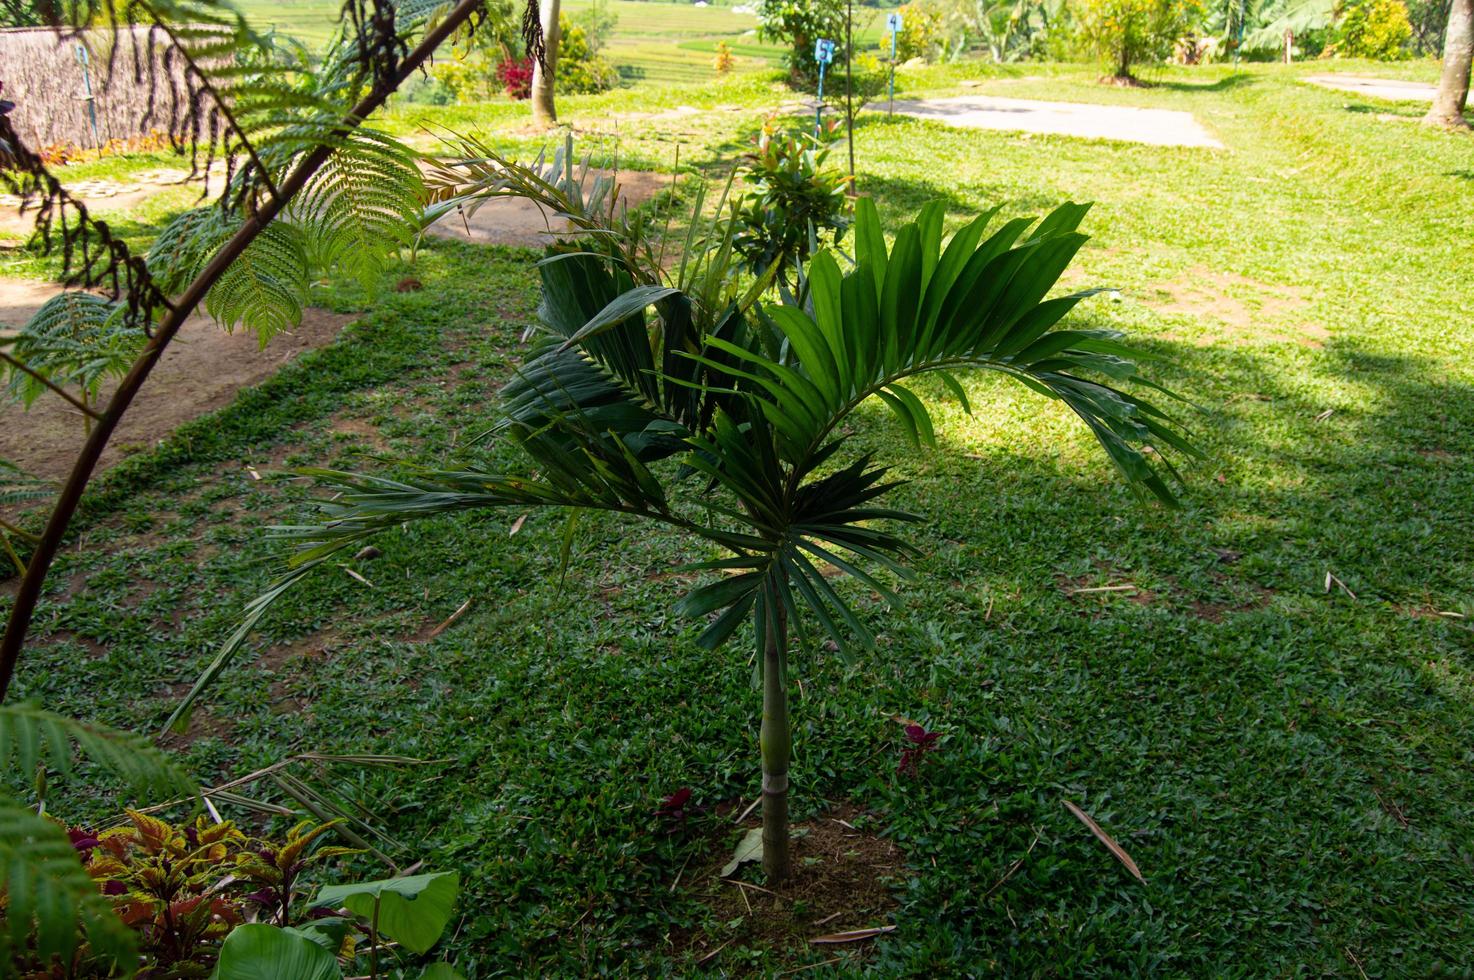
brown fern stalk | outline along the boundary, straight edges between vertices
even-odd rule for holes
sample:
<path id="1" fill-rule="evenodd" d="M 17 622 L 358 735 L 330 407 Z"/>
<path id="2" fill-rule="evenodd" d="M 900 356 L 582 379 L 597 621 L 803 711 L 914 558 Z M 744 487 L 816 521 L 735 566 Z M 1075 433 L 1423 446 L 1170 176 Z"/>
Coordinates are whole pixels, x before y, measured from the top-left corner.
<path id="1" fill-rule="evenodd" d="M 267 200 L 214 256 L 163 317 L 152 337 L 117 388 L 82 447 L 33 552 L 17 590 L 4 635 L 0 639 L 0 702 L 6 698 L 46 577 L 105 448 L 126 411 L 182 325 L 220 277 L 301 190 L 332 153 L 332 147 L 325 144 L 314 148 L 279 186 L 279 194 Z M 480 10 L 486 0 L 459 0 L 455 7 L 428 31 L 419 44 L 402 60 L 393 75 L 379 82 L 341 121 L 342 131 L 352 130 L 381 105 L 449 37 Z"/>

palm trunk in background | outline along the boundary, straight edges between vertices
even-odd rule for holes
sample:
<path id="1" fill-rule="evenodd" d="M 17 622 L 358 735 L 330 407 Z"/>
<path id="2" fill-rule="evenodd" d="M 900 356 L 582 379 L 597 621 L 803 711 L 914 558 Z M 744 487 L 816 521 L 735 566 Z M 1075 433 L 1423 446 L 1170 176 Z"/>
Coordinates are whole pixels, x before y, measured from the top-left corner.
<path id="1" fill-rule="evenodd" d="M 545 48 L 545 56 L 542 63 L 534 61 L 531 97 L 534 124 L 546 128 L 555 125 L 557 121 L 555 102 L 555 86 L 556 64 L 560 39 L 559 27 L 560 11 L 560 0 L 543 0 L 540 4 L 540 16 Z"/>
<path id="2" fill-rule="evenodd" d="M 763 700 L 760 742 L 762 765 L 762 864 L 769 886 L 780 885 L 790 872 L 788 804 L 788 769 L 791 750 L 791 734 L 788 714 L 786 680 L 787 619 L 779 589 L 771 586 L 767 591 L 761 641 L 763 658 Z"/>
<path id="3" fill-rule="evenodd" d="M 1422 119 L 1425 124 L 1454 128 L 1469 129 L 1469 124 L 1464 114 L 1470 83 L 1471 65 L 1474 61 L 1474 0 L 1453 0 L 1450 7 L 1447 31 L 1445 36 L 1443 66 L 1439 84 L 1430 112 Z"/>

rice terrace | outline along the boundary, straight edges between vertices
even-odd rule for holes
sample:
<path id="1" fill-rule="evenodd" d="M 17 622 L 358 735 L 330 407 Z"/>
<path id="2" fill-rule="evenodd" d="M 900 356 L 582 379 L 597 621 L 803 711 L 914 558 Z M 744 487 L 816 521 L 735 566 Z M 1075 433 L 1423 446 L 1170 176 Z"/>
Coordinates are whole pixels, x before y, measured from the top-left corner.
<path id="1" fill-rule="evenodd" d="M 0 975 L 26 978 L 939 977 L 1433 977 L 1469 975 L 1474 953 L 1474 146 L 1468 103 L 1474 0 L 749 0 L 0 0 Z"/>

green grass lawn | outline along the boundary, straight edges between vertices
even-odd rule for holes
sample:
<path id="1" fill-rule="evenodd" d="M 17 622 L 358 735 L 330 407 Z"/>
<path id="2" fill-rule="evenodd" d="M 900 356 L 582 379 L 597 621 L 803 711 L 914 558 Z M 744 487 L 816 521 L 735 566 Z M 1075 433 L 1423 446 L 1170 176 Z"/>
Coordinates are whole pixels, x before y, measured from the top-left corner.
<path id="1" fill-rule="evenodd" d="M 1086 68 L 936 68 L 904 77 L 907 94 L 985 93 L 1188 109 L 1228 147 L 1216 152 L 972 131 L 866 114 L 856 132 L 861 187 L 893 223 L 941 197 L 955 225 L 986 206 L 1033 215 L 1067 199 L 1096 201 L 1072 283 L 1117 288 L 1080 306 L 1076 322 L 1123 329 L 1158 359 L 1151 372 L 1203 410 L 1182 409 L 1210 459 L 1192 472 L 1184 508 L 1168 512 L 1130 497 L 1075 420 L 1016 385 L 970 378 L 971 418 L 931 387 L 942 449 L 912 450 L 882 407 L 861 415 L 853 439 L 898 462 L 897 506 L 925 514 L 918 574 L 894 610 L 852 592 L 881 638 L 878 651 L 851 669 L 823 648 L 796 656 L 794 807 L 802 820 L 844 801 L 866 808 L 907 857 L 891 934 L 857 949 L 768 948 L 674 882 L 732 847 L 731 825 L 709 813 L 670 836 L 653 813 L 662 797 L 688 785 L 703 807 L 756 796 L 758 703 L 745 644 L 707 654 L 668 606 L 684 589 L 669 570 L 696 555 L 677 537 L 605 516 L 583 521 L 560 589 L 561 522 L 553 514 L 473 516 L 414 525 L 381 539 L 382 556 L 321 573 L 269 615 L 248 659 L 216 687 L 185 750 L 201 778 L 228 777 L 302 749 L 376 751 L 440 760 L 412 773 L 366 773 L 357 787 L 428 868 L 460 870 L 466 891 L 451 948 L 468 977 L 693 974 L 684 936 L 707 936 L 714 971 L 760 973 L 815 964 L 809 975 L 1461 976 L 1474 960 L 1474 634 L 1474 548 L 1474 332 L 1470 331 L 1474 142 L 1415 126 L 1418 109 L 1308 87 L 1278 66 L 1163 71 L 1152 90 L 1100 88 Z M 59 710 L 145 730 L 158 725 L 283 558 L 261 527 L 298 516 L 306 485 L 271 471 L 294 465 L 378 466 L 374 454 L 444 462 L 489 424 L 488 401 L 516 364 L 535 308 L 534 253 L 433 242 L 389 271 L 382 290 L 328 289 L 320 301 L 364 316 L 342 339 L 116 470 L 99 486 L 51 578 L 18 692 Z M 622 128 L 624 158 L 669 165 L 675 142 L 693 168 L 716 177 L 783 93 L 759 76 L 680 96 L 648 89 L 563 102 L 573 128 L 594 131 L 615 112 L 739 104 L 743 111 L 656 118 Z M 912 716 L 945 736 L 915 779 L 896 773 L 902 735 L 891 714 Z M 526 147 L 510 107 L 461 108 L 442 120 Z M 1066 809 L 1074 800 L 1130 851 L 1148 881 L 1139 885 Z M 426 634 L 470 598 L 470 612 L 434 640 Z M 387 286 L 412 273 L 426 289 L 399 293 Z"/>

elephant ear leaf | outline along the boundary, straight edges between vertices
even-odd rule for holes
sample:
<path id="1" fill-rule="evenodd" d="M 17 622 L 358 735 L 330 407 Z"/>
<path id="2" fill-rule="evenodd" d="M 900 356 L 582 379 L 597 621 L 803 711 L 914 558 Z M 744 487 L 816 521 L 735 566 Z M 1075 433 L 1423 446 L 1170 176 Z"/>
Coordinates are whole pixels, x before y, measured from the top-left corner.
<path id="1" fill-rule="evenodd" d="M 238 927 L 231 932 L 222 945 L 212 980 L 272 980 L 289 977 L 299 980 L 341 980 L 343 974 L 333 953 L 307 935 L 294 929 L 285 929 L 262 923 L 249 923 Z"/>
<path id="2" fill-rule="evenodd" d="M 377 922 L 378 932 L 414 953 L 425 953 L 439 940 L 451 916 L 458 893 L 459 875 L 454 872 L 435 873 L 323 887 L 313 904 L 320 907 L 345 908 L 364 919 Z"/>

